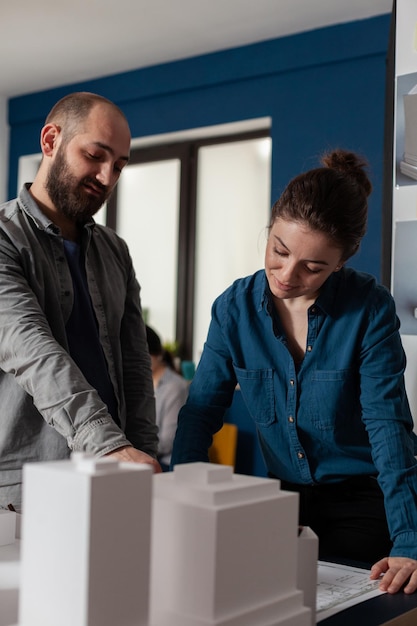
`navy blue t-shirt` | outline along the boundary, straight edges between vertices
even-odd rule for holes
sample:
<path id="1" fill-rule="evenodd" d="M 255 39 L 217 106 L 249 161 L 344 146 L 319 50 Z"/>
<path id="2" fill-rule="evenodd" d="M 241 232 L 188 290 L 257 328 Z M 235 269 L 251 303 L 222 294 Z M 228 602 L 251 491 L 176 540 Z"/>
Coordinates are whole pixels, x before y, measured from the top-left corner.
<path id="1" fill-rule="evenodd" d="M 66 331 L 70 355 L 77 364 L 87 380 L 98 392 L 101 398 L 106 404 L 115 422 L 120 425 L 114 391 L 109 375 L 106 361 L 99 338 L 98 325 L 89 294 L 83 256 L 80 247 L 75 241 L 64 240 L 64 247 L 72 278 L 74 294 L 74 303 L 72 311 L 66 326 Z"/>

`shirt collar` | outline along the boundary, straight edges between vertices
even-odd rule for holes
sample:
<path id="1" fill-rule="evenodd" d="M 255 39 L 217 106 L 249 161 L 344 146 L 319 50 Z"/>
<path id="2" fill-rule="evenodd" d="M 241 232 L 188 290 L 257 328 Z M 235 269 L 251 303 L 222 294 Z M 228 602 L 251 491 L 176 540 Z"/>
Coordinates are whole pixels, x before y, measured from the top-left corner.
<path id="1" fill-rule="evenodd" d="M 24 212 L 34 221 L 39 229 L 44 230 L 53 230 L 57 228 L 49 218 L 43 213 L 30 193 L 29 190 L 31 183 L 25 183 L 19 194 L 19 203 Z"/>
<path id="2" fill-rule="evenodd" d="M 272 302 L 272 296 L 266 276 L 265 270 L 261 270 L 259 273 L 260 275 L 258 283 L 259 285 L 259 289 L 257 288 L 259 296 L 256 296 L 259 302 L 258 307 L 258 311 L 259 313 L 262 309 L 266 309 L 269 313 L 269 308 Z"/>
<path id="3" fill-rule="evenodd" d="M 331 274 L 325 282 L 316 301 L 315 305 L 321 308 L 323 312 L 332 317 L 335 317 L 338 304 L 341 285 L 345 278 L 346 269 L 343 267 L 338 271 Z"/>

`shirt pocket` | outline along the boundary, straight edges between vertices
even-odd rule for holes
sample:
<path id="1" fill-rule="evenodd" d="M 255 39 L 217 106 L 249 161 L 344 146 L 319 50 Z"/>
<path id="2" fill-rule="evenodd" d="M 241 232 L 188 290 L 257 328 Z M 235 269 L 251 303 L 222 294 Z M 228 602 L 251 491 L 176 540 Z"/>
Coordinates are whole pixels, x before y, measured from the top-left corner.
<path id="1" fill-rule="evenodd" d="M 239 368 L 234 366 L 235 373 L 239 384 L 243 399 L 252 418 L 256 423 L 262 426 L 267 426 L 271 424 L 275 421 L 275 411 L 274 388 L 273 380 L 275 372 L 271 369 L 249 370 Z"/>
<path id="2" fill-rule="evenodd" d="M 359 392 L 356 382 L 356 378 L 352 370 L 348 369 L 344 370 L 316 371 L 312 374 L 308 403 L 310 420 L 313 426 L 320 430 L 336 430 L 341 426 L 345 427 L 348 422 L 351 422 L 351 418 L 360 411 Z"/>

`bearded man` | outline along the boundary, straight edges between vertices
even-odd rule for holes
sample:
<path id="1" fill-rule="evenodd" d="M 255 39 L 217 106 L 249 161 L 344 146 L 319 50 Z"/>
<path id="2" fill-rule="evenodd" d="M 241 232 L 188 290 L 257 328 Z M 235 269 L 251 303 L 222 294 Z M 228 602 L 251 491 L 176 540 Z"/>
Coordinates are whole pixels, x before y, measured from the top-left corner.
<path id="1" fill-rule="evenodd" d="M 156 456 L 158 442 L 150 361 L 140 303 L 140 291 L 127 246 L 111 229 L 95 224 L 93 216 L 109 197 L 129 159 L 130 129 L 124 114 L 114 103 L 96 94 L 77 92 L 66 96 L 55 105 L 47 117 L 40 134 L 42 161 L 34 182 L 25 184 L 18 197 L 0 206 L 0 395 L 2 402 L 0 437 L 0 507 L 12 506 L 20 511 L 23 463 L 67 458 L 72 451 L 85 451 L 99 456 L 108 455 L 120 460 L 151 464 L 156 472 L 160 471 Z"/>

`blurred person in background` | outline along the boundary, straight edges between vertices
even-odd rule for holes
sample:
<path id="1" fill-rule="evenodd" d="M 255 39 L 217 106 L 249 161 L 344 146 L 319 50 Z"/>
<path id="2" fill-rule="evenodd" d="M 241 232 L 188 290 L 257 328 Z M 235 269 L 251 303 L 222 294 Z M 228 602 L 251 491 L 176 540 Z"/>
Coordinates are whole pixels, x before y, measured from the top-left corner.
<path id="1" fill-rule="evenodd" d="M 148 326 L 146 328 L 147 339 L 150 355 L 156 406 L 156 423 L 159 429 L 159 436 L 158 459 L 163 471 L 167 471 L 170 465 L 173 442 L 177 426 L 178 414 L 181 408 L 185 403 L 188 396 L 189 383 L 176 371 L 172 355 L 169 351 L 163 348 L 160 338 L 153 329 Z"/>

